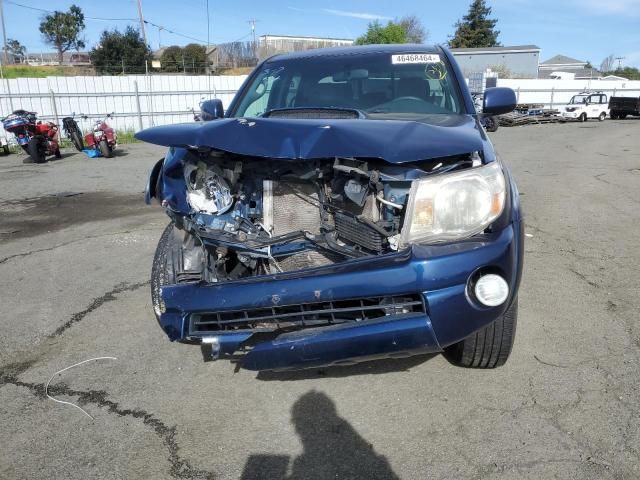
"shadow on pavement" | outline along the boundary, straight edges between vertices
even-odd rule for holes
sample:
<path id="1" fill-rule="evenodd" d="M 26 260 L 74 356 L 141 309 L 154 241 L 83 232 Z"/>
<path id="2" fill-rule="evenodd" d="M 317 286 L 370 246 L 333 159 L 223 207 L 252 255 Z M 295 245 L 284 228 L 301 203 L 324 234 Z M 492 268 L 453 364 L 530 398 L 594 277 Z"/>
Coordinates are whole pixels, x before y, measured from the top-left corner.
<path id="1" fill-rule="evenodd" d="M 273 371 L 262 371 L 257 374 L 256 379 L 264 381 L 290 381 L 311 379 L 321 377 L 340 378 L 361 375 L 382 374 L 395 372 L 408 371 L 412 368 L 421 364 L 435 357 L 440 354 L 424 354 L 405 358 L 389 359 L 384 359 L 366 362 L 353 365 L 342 366 L 324 367 L 301 370 L 283 371 L 279 372 Z"/>
<path id="2" fill-rule="evenodd" d="M 249 455 L 241 479 L 246 480 L 262 479 L 281 480 L 346 479 L 356 480 L 398 479 L 386 458 L 376 453 L 372 445 L 359 435 L 349 423 L 338 415 L 334 402 L 326 394 L 312 390 L 298 399 L 291 410 L 292 422 L 303 446 L 303 453 L 292 460 L 290 476 L 287 473 L 290 457 L 286 455 Z"/>

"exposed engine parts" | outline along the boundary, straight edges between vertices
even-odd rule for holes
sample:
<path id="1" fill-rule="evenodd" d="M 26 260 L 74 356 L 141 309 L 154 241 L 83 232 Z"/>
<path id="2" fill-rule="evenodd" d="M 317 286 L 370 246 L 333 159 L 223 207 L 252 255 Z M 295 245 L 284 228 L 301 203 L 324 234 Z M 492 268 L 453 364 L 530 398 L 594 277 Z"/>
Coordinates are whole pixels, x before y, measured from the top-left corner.
<path id="1" fill-rule="evenodd" d="M 196 259 L 202 259 L 200 279 L 210 282 L 232 281 L 239 278 L 321 266 L 352 258 L 389 253 L 398 249 L 400 234 L 412 180 L 432 173 L 434 166 L 453 168 L 471 163 L 470 157 L 424 162 L 399 168 L 378 160 L 367 161 L 341 158 L 302 162 L 245 157 L 217 151 L 207 152 L 190 151 L 183 161 L 183 173 L 187 187 L 186 198 L 192 212 L 175 222 L 187 232 L 180 252 L 173 252 L 181 259 L 176 266 L 189 265 L 182 278 L 193 280 Z"/>

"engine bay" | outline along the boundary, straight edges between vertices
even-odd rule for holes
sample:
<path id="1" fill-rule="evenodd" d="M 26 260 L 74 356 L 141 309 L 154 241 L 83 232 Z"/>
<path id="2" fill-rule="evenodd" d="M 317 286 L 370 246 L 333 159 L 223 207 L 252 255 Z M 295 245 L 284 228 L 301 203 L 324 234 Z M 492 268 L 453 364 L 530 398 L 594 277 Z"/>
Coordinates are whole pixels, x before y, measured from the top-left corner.
<path id="1" fill-rule="evenodd" d="M 167 208 L 177 227 L 185 231 L 181 247 L 172 254 L 173 269 L 176 273 L 176 282 L 203 281 L 214 283 L 323 266 L 354 258 L 387 254 L 400 250 L 400 237 L 412 181 L 425 176 L 470 167 L 480 159 L 476 153 L 400 165 L 395 165 L 376 159 L 335 158 L 308 161 L 251 157 L 215 150 L 190 150 L 183 160 L 182 169 L 190 213 L 185 216 Z"/>

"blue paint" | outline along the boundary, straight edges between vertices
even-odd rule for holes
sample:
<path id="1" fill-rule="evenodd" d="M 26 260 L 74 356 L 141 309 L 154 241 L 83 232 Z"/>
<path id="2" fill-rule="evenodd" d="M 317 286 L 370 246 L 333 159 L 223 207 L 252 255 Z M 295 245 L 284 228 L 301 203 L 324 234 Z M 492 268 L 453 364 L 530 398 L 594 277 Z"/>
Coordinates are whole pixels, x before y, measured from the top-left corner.
<path id="1" fill-rule="evenodd" d="M 171 340 L 198 340 L 188 334 L 189 315 L 200 313 L 220 313 L 273 307 L 275 298 L 278 306 L 396 295 L 422 295 L 427 313 L 393 314 L 377 319 L 313 328 L 278 334 L 273 338 L 254 338 L 252 332 L 215 331 L 222 355 L 231 355 L 244 345 L 252 346 L 243 359 L 243 367 L 253 370 L 299 368 L 350 363 L 365 360 L 441 351 L 499 318 L 516 299 L 522 273 L 524 238 L 518 190 L 507 168 L 502 165 L 507 185 L 506 205 L 503 213 L 486 232 L 464 240 L 436 245 L 414 245 L 402 251 L 378 256 L 370 256 L 305 270 L 253 277 L 221 283 L 188 283 L 162 287 L 162 298 L 166 309 L 159 319 L 161 326 Z M 472 100 L 457 63 L 446 49 L 436 49 L 450 62 L 467 115 L 427 115 L 417 120 L 324 119 L 232 118 L 237 98 L 231 104 L 226 118 L 206 122 L 156 127 L 138 133 L 136 137 L 144 141 L 170 147 L 166 157 L 153 166 L 145 191 L 147 204 L 153 197 L 163 201 L 171 218 L 188 215 L 197 222 L 210 226 L 224 217 L 193 213 L 186 200 L 183 160 L 191 146 L 207 147 L 236 154 L 288 161 L 308 161 L 338 157 L 375 158 L 389 162 L 380 172 L 385 181 L 385 199 L 394 195 L 401 204 L 408 193 L 407 182 L 424 175 L 425 171 L 408 162 L 479 152 L 483 163 L 497 161 L 493 147 L 479 123 Z M 478 270 L 486 268 L 500 272 L 510 286 L 510 297 L 502 306 L 491 308 L 480 305 L 467 293 L 470 279 Z M 487 89 L 484 110 L 494 114 L 512 108 L 515 96 L 509 89 Z M 272 247 L 272 256 L 284 255 L 306 248 L 302 240 Z M 387 53 L 417 46 L 377 46 L 364 48 L 369 52 Z M 246 205 L 239 202 L 227 216 L 247 216 Z M 214 117 L 221 117 L 221 105 L 211 104 Z M 303 55 L 316 55 L 321 62 L 322 53 L 307 52 Z M 242 95 L 251 75 L 238 94 Z"/>

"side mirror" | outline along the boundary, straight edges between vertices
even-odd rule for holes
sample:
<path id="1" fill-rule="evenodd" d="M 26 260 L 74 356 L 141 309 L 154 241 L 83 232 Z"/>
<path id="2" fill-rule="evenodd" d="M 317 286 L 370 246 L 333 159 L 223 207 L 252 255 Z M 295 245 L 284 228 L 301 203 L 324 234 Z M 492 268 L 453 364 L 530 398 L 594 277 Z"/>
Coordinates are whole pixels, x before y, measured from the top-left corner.
<path id="1" fill-rule="evenodd" d="M 220 99 L 212 99 L 204 101 L 200 104 L 201 116 L 201 121 L 208 121 L 218 119 L 224 117 L 224 110 L 222 102 Z"/>
<path id="2" fill-rule="evenodd" d="M 490 115 L 498 115 L 508 113 L 514 110 L 517 103 L 516 94 L 511 88 L 501 87 L 493 87 L 491 88 L 487 88 L 484 93 L 483 108 L 483 113 Z"/>

